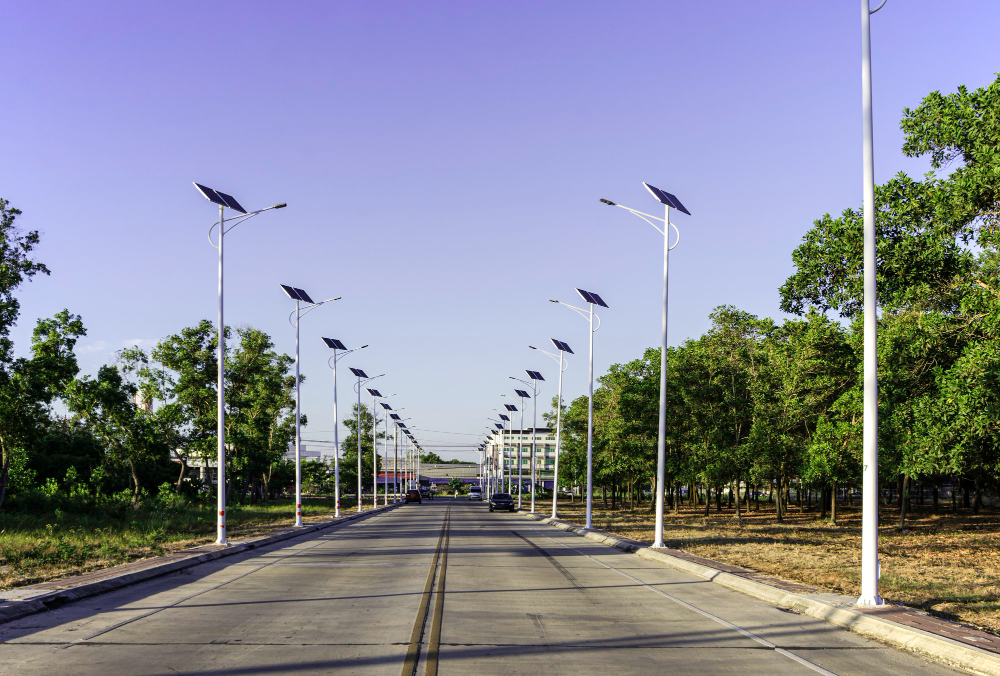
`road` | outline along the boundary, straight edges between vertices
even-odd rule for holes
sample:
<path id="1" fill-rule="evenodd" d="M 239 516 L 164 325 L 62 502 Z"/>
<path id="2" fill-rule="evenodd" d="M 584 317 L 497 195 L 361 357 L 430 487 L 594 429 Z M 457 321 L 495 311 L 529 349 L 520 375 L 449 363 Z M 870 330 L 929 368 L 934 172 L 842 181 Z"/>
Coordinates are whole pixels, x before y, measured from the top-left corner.
<path id="1" fill-rule="evenodd" d="M 0 626 L 0 674 L 38 675 L 295 674 L 652 674 L 949 674 L 961 673 L 863 638 L 814 619 L 780 610 L 709 582 L 516 515 L 489 513 L 483 503 L 439 498 L 192 568 Z"/>

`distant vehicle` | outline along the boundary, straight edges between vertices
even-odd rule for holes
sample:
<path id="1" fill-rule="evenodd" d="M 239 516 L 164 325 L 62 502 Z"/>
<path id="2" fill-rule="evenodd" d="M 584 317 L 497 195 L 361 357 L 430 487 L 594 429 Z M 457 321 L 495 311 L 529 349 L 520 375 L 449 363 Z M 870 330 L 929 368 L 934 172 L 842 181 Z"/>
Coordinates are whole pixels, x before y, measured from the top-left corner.
<path id="1" fill-rule="evenodd" d="M 478 486 L 471 486 L 469 490 L 469 494 L 468 499 L 473 500 L 482 501 L 482 488 Z"/>
<path id="2" fill-rule="evenodd" d="M 419 491 L 414 489 L 415 490 L 409 490 L 407 491 L 404 499 L 404 503 L 409 503 L 414 502 L 419 504 L 422 502 L 421 495 Z"/>
<path id="3" fill-rule="evenodd" d="M 511 495 L 507 493 L 496 493 L 490 498 L 489 505 L 489 511 L 492 512 L 495 510 L 506 510 L 512 512 L 516 511 L 515 504 Z"/>
<path id="4" fill-rule="evenodd" d="M 425 486 L 421 485 L 418 490 L 420 496 L 429 499 L 433 499 L 434 495 L 432 490 L 430 486 Z"/>

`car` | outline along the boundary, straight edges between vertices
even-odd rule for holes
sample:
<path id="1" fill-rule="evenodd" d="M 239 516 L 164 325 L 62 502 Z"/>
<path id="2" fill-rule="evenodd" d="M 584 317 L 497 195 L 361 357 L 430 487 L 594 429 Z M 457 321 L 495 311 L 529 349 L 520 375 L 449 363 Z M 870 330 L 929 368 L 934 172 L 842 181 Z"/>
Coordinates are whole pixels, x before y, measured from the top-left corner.
<path id="1" fill-rule="evenodd" d="M 482 488 L 478 486 L 471 486 L 469 490 L 469 494 L 468 499 L 482 501 Z"/>
<path id="2" fill-rule="evenodd" d="M 422 498 L 433 499 L 434 495 L 430 487 L 426 486 L 420 486 L 418 490 L 419 490 L 419 494 Z"/>
<path id="3" fill-rule="evenodd" d="M 419 504 L 422 503 L 421 496 L 419 491 L 414 489 L 415 490 L 408 490 L 405 495 L 404 503 L 409 503 L 414 502 Z"/>
<path id="4" fill-rule="evenodd" d="M 495 510 L 506 510 L 512 512 L 516 510 L 514 501 L 511 495 L 507 493 L 494 493 L 491 497 L 489 503 L 489 511 L 492 512 Z"/>

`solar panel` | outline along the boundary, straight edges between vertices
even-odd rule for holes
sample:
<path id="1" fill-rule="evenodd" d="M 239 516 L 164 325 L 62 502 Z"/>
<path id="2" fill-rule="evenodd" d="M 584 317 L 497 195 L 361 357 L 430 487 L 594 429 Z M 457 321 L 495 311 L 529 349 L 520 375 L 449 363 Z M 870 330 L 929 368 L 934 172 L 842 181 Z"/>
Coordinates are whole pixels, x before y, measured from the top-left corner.
<path id="1" fill-rule="evenodd" d="M 231 196 L 226 194 L 219 191 L 215 191 L 219 196 L 225 203 L 225 205 L 232 209 L 241 213 L 247 213 L 245 209 Z"/>
<path id="2" fill-rule="evenodd" d="M 501 414 L 499 416 L 502 420 L 507 421 L 511 420 L 510 419 L 507 415 Z"/>
<path id="3" fill-rule="evenodd" d="M 530 398 L 530 395 L 524 390 L 519 389 L 515 390 L 515 392 L 519 397 L 524 398 Z"/>
<path id="4" fill-rule="evenodd" d="M 536 371 L 526 370 L 526 374 L 527 373 L 530 379 L 537 381 L 544 381 L 544 379 L 540 373 Z"/>
<path id="5" fill-rule="evenodd" d="M 360 378 L 367 378 L 367 376 L 363 370 L 354 368 L 352 368 L 354 367 L 350 368 L 351 372 L 356 376 Z"/>
<path id="6" fill-rule="evenodd" d="M 394 414 L 390 414 L 390 418 L 391 418 L 394 420 L 399 420 L 400 418 L 401 417 L 397 414 L 393 413 Z"/>
<path id="7" fill-rule="evenodd" d="M 586 302 L 598 305 L 607 308 L 608 306 L 598 294 L 590 292 L 577 288 L 578 293 L 581 295 Z"/>
<path id="8" fill-rule="evenodd" d="M 498 429 L 504 429 L 504 425 L 503 425 L 499 423 L 495 423 L 494 426 Z"/>
<path id="9" fill-rule="evenodd" d="M 505 404 L 506 411 L 507 410 L 511 412 L 515 412 L 518 410 L 516 406 L 511 404 Z"/>
<path id="10" fill-rule="evenodd" d="M 685 208 L 675 196 L 652 186 L 644 182 L 643 184 L 656 199 L 662 203 L 668 206 L 679 210 L 686 214 L 691 215 L 689 211 Z"/>
<path id="11" fill-rule="evenodd" d="M 292 287 L 285 285 L 281 284 L 279 285 L 290 298 L 297 300 L 303 300 L 298 294 L 297 290 Z"/>
<path id="12" fill-rule="evenodd" d="M 346 346 L 340 341 L 336 339 L 327 338 L 323 338 L 323 339 L 327 346 L 333 349 L 346 350 Z"/>
<path id="13" fill-rule="evenodd" d="M 569 353 L 574 355 L 574 353 L 567 343 L 553 338 L 551 340 L 557 349 L 561 351 Z"/>
<path id="14" fill-rule="evenodd" d="M 378 390 L 370 388 L 366 388 L 369 393 L 374 397 L 379 398 L 382 396 Z"/>
<path id="15" fill-rule="evenodd" d="M 303 301 L 312 304 L 315 302 L 305 291 L 299 288 L 295 288 L 295 290 Z"/>
<path id="16" fill-rule="evenodd" d="M 387 404 L 383 402 L 381 405 L 384 409 L 385 410 L 392 410 L 390 405 Z"/>
<path id="17" fill-rule="evenodd" d="M 227 206 L 226 204 L 215 190 L 213 190 L 195 182 L 193 182 L 197 189 L 208 199 L 212 202 L 223 206 Z"/>

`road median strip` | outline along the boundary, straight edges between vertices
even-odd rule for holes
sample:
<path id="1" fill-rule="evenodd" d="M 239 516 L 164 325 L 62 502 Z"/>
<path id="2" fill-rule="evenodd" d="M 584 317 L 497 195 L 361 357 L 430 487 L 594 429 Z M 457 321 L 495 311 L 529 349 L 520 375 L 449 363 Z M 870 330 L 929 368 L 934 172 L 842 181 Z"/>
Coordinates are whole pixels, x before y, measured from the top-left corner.
<path id="1" fill-rule="evenodd" d="M 986 676 L 1000 676 L 1000 638 L 902 606 L 888 605 L 878 609 L 859 609 L 853 606 L 853 597 L 833 594 L 809 594 L 791 590 L 802 586 L 764 577 L 768 582 L 731 571 L 740 569 L 698 557 L 687 557 L 682 550 L 654 549 L 647 543 L 593 529 L 589 530 L 577 524 L 520 510 L 521 515 L 562 530 L 649 560 L 658 562 L 705 579 L 716 584 L 754 597 L 775 606 L 820 619 L 851 631 L 974 673 Z M 909 623 L 924 623 L 928 630 L 879 616 L 890 612 Z M 991 648 L 979 647 L 971 642 L 979 642 Z"/>
<path id="2" fill-rule="evenodd" d="M 355 520 L 361 519 L 393 509 L 400 505 L 393 504 L 329 520 L 283 530 L 267 535 L 232 541 L 226 546 L 210 544 L 157 557 L 146 559 L 83 574 L 0 592 L 0 623 L 58 607 L 77 600 L 112 591 L 143 581 L 221 558 L 248 551 Z"/>

